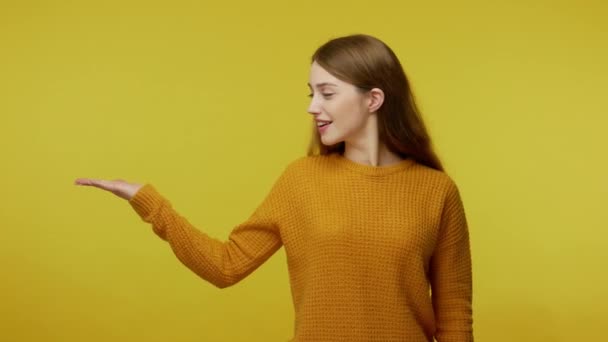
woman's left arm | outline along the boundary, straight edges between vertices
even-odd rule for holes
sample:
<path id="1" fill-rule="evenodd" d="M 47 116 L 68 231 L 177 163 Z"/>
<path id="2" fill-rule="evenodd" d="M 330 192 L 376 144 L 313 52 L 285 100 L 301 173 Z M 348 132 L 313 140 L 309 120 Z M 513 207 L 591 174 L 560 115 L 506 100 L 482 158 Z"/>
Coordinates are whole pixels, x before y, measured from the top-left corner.
<path id="1" fill-rule="evenodd" d="M 431 272 L 430 276 L 433 304 L 436 322 L 436 330 L 435 337 L 438 342 L 473 342 L 472 289 L 472 265 L 468 226 L 462 201 L 456 184 L 450 180 L 443 207 L 439 234 L 435 251 L 431 260 Z"/>

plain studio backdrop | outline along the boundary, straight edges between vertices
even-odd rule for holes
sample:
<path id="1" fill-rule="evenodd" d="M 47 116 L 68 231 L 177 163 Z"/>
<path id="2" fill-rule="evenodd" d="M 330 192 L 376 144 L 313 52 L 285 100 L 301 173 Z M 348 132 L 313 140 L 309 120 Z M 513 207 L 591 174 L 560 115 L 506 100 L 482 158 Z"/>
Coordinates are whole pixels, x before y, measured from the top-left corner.
<path id="1" fill-rule="evenodd" d="M 74 178 L 85 177 L 151 182 L 196 227 L 222 240 L 254 211 L 288 161 L 303 155 L 310 135 L 307 82 L 311 53 L 330 38 L 355 33 L 368 33 L 385 41 L 398 55 L 409 77 L 438 152 L 461 191 L 469 223 L 473 258 L 475 337 L 482 342 L 602 340 L 608 315 L 607 232 L 608 162 L 605 157 L 607 140 L 608 6 L 604 1 L 359 1 L 240 1 L 112 1 L 96 2 L 3 0 L 0 4 L 0 218 L 2 225 L 0 256 L 0 341 L 284 341 L 292 336 L 294 315 L 283 248 L 266 263 L 238 285 L 219 291 L 180 264 L 167 244 L 158 238 L 125 201 L 101 190 L 74 186 Z"/>

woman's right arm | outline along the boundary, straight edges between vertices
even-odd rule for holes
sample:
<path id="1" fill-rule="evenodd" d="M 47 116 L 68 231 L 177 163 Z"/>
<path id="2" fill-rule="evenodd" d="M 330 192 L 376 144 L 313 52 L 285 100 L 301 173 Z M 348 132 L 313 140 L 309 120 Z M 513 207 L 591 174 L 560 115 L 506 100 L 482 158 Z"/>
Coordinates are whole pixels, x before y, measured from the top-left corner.
<path id="1" fill-rule="evenodd" d="M 281 216 L 280 203 L 280 194 L 272 192 L 250 218 L 233 229 L 226 241 L 215 239 L 193 226 L 188 220 L 173 209 L 169 201 L 159 194 L 152 185 L 146 183 L 129 202 L 144 222 L 152 223 L 152 230 L 160 237 L 168 242 L 177 258 L 186 266 L 202 278 L 220 288 L 224 288 L 235 284 L 244 278 L 260 266 L 282 246 L 279 228 Z"/>
<path id="2" fill-rule="evenodd" d="M 111 192 L 118 196 L 127 200 L 143 221 L 151 223 L 153 231 L 160 237 L 169 243 L 174 253 L 181 262 L 199 276 L 220 288 L 231 286 L 244 278 L 260 266 L 282 246 L 280 228 L 289 213 L 290 194 L 291 194 L 287 172 L 284 172 L 275 183 L 264 200 L 247 220 L 234 228 L 226 241 L 215 239 L 195 227 L 176 211 L 168 200 L 161 195 L 151 184 L 142 185 L 129 183 L 121 180 L 110 181 L 89 179 L 78 179 L 75 184 L 94 186 Z"/>

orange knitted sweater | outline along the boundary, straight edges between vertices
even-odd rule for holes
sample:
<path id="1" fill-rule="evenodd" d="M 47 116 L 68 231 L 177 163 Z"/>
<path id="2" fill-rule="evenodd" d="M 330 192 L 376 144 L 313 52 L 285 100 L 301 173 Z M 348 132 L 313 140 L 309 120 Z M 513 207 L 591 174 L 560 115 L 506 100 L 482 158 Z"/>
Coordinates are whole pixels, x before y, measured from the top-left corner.
<path id="1" fill-rule="evenodd" d="M 458 188 L 449 176 L 408 159 L 389 166 L 374 166 L 357 163 L 337 154 L 301 157 L 289 163 L 262 202 L 246 221 L 234 227 L 226 242 L 214 239 L 193 226 L 173 209 L 169 201 L 160 195 L 151 184 L 145 184 L 129 202 L 143 221 L 151 223 L 155 233 L 168 242 L 179 260 L 199 276 L 220 288 L 234 285 L 261 265 L 281 247 L 285 246 L 295 315 L 295 329 L 292 341 L 395 341 L 424 342 L 436 340 L 440 342 L 473 342 L 471 253 L 466 219 Z"/>

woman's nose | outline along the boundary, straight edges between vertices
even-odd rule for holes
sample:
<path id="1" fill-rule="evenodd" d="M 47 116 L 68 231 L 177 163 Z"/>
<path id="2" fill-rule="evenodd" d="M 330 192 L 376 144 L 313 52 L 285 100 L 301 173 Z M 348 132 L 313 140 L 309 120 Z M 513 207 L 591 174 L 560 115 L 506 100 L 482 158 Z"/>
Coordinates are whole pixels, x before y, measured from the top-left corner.
<path id="1" fill-rule="evenodd" d="M 316 115 L 320 114 L 320 110 L 318 105 L 314 99 L 311 99 L 311 101 L 308 107 L 307 111 L 309 114 Z"/>

